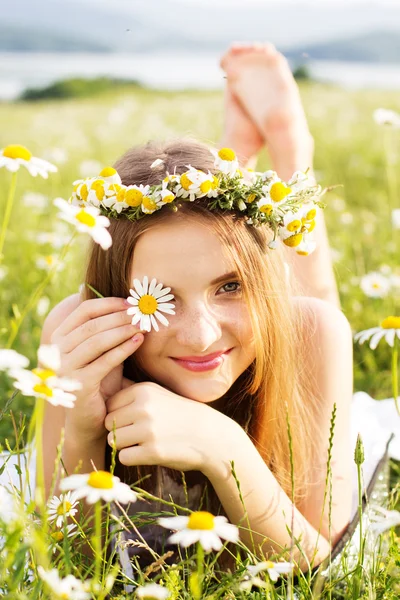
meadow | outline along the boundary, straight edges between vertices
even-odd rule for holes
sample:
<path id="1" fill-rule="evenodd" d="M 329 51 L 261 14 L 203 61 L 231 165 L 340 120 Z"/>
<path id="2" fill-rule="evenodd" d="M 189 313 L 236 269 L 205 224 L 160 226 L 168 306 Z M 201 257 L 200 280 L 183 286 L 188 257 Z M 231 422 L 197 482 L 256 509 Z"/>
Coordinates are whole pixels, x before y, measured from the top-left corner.
<path id="1" fill-rule="evenodd" d="M 62 299 L 78 291 L 83 278 L 83 268 L 88 239 L 80 234 L 76 237 L 61 268 L 36 297 L 29 312 L 20 323 L 22 314 L 33 292 L 41 286 L 51 265 L 61 250 L 57 242 L 70 237 L 69 228 L 58 220 L 52 201 L 55 197 L 69 198 L 73 180 L 96 173 L 102 166 L 110 165 L 130 146 L 143 143 L 150 139 L 189 136 L 211 143 L 217 143 L 221 136 L 223 125 L 223 101 L 221 92 L 186 91 L 178 92 L 156 91 L 120 87 L 116 93 L 106 92 L 95 97 L 53 101 L 0 103 L 0 148 L 12 144 L 21 144 L 29 148 L 32 153 L 57 165 L 58 173 L 50 174 L 49 179 L 33 178 L 22 168 L 19 172 L 15 199 L 0 266 L 0 349 L 13 337 L 12 347 L 35 363 L 42 325 L 48 311 Z M 343 311 L 355 332 L 377 326 L 386 316 L 399 314 L 400 305 L 399 231 L 392 226 L 391 211 L 400 207 L 400 130 L 377 124 L 373 118 L 373 110 L 382 107 L 399 111 L 398 93 L 372 90 L 350 91 L 327 85 L 303 82 L 301 91 L 312 134 L 315 140 L 315 174 L 321 186 L 338 185 L 324 199 L 327 204 L 325 216 Z M 354 345 L 354 389 L 365 391 L 378 401 L 392 396 L 391 353 L 387 344 L 380 344 L 374 352 L 366 345 Z M 350 592 L 343 591 L 339 584 L 322 593 L 322 597 L 398 598 L 400 557 L 396 535 L 391 533 L 389 556 L 376 568 L 376 580 L 363 592 L 353 586 Z M 0 372 L 1 408 L 7 408 L 0 421 L 0 443 L 14 448 L 17 432 L 26 423 L 20 439 L 25 440 L 28 424 L 34 405 L 33 400 L 19 395 L 9 404 L 13 391 L 5 374 Z M 206 597 L 236 597 L 228 585 L 220 588 L 210 581 L 207 594 L 201 595 L 194 579 L 186 592 L 177 574 L 165 579 L 177 598 Z M 361 279 L 370 272 L 378 272 L 392 280 L 390 292 L 384 297 L 369 297 L 360 287 Z M 0 169 L 0 216 L 4 213 L 11 177 L 7 169 Z M 287 591 L 284 586 L 251 593 L 251 597 L 285 598 Z M 296 590 L 298 598 L 320 597 L 305 583 Z M 270 166 L 264 150 L 260 155 L 257 170 L 264 170 Z M 25 599 L 20 585 L 6 597 Z M 31 598 L 44 597 L 37 586 Z M 55 241 L 40 234 L 56 232 Z"/>

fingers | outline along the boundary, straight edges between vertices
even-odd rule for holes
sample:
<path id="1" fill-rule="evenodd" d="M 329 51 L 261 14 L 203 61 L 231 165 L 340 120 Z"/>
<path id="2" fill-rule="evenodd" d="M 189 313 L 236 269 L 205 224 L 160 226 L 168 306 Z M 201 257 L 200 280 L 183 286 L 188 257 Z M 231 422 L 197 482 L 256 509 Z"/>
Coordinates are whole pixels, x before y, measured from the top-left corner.
<path id="1" fill-rule="evenodd" d="M 69 353 L 90 338 L 107 331 L 131 324 L 132 318 L 125 310 L 120 311 L 89 320 L 79 326 L 68 334 L 62 337 L 58 344 L 62 352 Z M 140 327 L 136 327 L 138 332 Z"/>
<path id="2" fill-rule="evenodd" d="M 63 337 L 81 325 L 92 319 L 120 311 L 127 310 L 128 306 L 125 301 L 125 299 L 113 297 L 109 297 L 107 298 L 99 298 L 83 301 L 65 320 L 55 332 L 56 337 Z"/>
<path id="3" fill-rule="evenodd" d="M 115 442 L 117 450 L 138 444 L 143 443 L 147 440 L 141 427 L 135 424 L 131 424 L 123 427 L 118 427 L 115 432 Z M 107 440 L 109 444 L 113 443 L 114 437 L 114 433 L 111 427 L 111 430 L 107 437 Z"/>
<path id="4" fill-rule="evenodd" d="M 85 368 L 86 377 L 93 382 L 99 382 L 110 373 L 112 369 L 118 366 L 134 353 L 144 340 L 144 336 L 143 333 L 136 333 L 133 340 L 132 337 L 105 353 Z"/>

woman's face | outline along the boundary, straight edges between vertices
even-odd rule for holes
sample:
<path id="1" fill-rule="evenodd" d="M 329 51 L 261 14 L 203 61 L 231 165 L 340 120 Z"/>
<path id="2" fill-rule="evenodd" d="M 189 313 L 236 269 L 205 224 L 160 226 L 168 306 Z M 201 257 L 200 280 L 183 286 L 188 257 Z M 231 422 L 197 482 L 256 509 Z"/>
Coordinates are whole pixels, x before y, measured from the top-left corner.
<path id="1" fill-rule="evenodd" d="M 223 247 L 217 236 L 200 222 L 179 218 L 162 223 L 141 235 L 135 247 L 131 275 L 131 284 L 135 277 L 141 281 L 146 274 L 150 280 L 155 278 L 174 293 L 175 315 L 166 314 L 170 326 L 159 325 L 159 331 L 152 330 L 145 334 L 145 340 L 135 354 L 141 367 L 159 384 L 182 396 L 204 403 L 212 402 L 225 394 L 236 380 L 255 359 L 253 336 L 249 312 L 241 291 L 241 286 L 236 275 L 228 274 L 236 269 L 224 255 Z M 192 370 L 197 367 L 189 362 L 180 362 L 176 359 L 201 357 L 220 352 L 224 353 L 209 370 Z"/>

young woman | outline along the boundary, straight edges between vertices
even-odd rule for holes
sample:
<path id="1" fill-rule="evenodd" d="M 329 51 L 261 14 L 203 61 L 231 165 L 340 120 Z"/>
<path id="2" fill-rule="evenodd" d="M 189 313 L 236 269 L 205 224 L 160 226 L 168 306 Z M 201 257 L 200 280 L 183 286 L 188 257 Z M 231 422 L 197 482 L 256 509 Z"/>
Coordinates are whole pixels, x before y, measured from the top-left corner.
<path id="1" fill-rule="evenodd" d="M 207 484 L 214 509 L 217 500 L 232 523 L 239 524 L 244 514 L 228 461 L 234 460 L 255 543 L 267 556 L 289 546 L 292 514 L 290 466 L 287 417 L 291 428 L 295 474 L 294 537 L 301 538 L 306 560 L 296 551 L 295 558 L 304 569 L 308 560 L 317 564 L 330 553 L 327 507 L 323 508 L 330 420 L 335 402 L 337 410 L 332 466 L 333 502 L 331 520 L 331 539 L 334 544 L 348 524 L 351 505 L 349 410 L 352 396 L 352 337 L 348 321 L 336 307 L 319 299 L 294 296 L 287 280 L 282 250 L 267 248 L 274 235 L 268 226 L 255 227 L 232 211 L 208 211 L 208 197 L 191 202 L 184 202 L 176 213 L 165 208 L 134 222 L 123 218 L 113 219 L 110 228 L 113 244 L 106 253 L 96 244 L 91 248 L 85 281 L 105 298 L 97 298 L 87 287 L 82 298 L 78 293 L 57 305 L 45 322 L 41 343 L 57 343 L 62 353 L 62 373 L 83 383 L 73 410 L 48 407 L 43 430 L 46 482 L 49 487 L 61 427 L 65 427 L 64 465 L 71 474 L 81 459 L 83 471 L 108 468 L 108 435 L 116 418 L 116 444 L 120 452 L 117 472 L 124 481 L 134 482 L 149 471 L 157 475 L 146 483 L 168 498 L 181 479 L 180 471 L 189 471 L 189 487 L 199 484 L 190 502 L 193 509 L 200 498 L 201 483 Z M 213 156 L 207 146 L 191 140 L 176 140 L 164 144 L 152 143 L 128 151 L 115 165 L 124 185 L 157 185 L 170 173 L 183 174 L 189 165 L 206 173 L 215 172 Z M 138 327 L 131 324 L 125 302 L 134 279 L 141 281 L 146 276 L 171 288 L 177 313 L 169 318 L 170 326 L 138 334 Z M 221 360 L 201 372 L 193 366 L 193 361 L 221 353 Z M 243 542 L 250 544 L 252 534 L 243 530 Z M 156 168 L 150 168 L 156 159 L 164 161 Z"/>

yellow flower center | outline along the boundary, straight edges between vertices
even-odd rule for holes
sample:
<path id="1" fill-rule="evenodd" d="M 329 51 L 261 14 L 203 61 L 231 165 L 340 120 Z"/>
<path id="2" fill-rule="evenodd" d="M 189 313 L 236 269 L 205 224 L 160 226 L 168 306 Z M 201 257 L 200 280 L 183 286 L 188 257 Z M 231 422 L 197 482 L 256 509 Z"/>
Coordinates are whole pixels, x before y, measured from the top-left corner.
<path id="1" fill-rule="evenodd" d="M 39 383 L 33 386 L 33 390 L 38 393 L 46 396 L 51 397 L 53 396 L 53 390 L 45 384 L 43 383 Z"/>
<path id="2" fill-rule="evenodd" d="M 95 192 L 98 200 L 102 200 L 104 197 L 104 182 L 100 180 L 98 180 L 93 183 L 91 187 Z"/>
<path id="3" fill-rule="evenodd" d="M 154 211 L 157 209 L 157 206 L 155 202 L 150 198 L 146 196 L 144 196 L 142 201 L 143 205 L 147 210 Z"/>
<path id="4" fill-rule="evenodd" d="M 400 317 L 396 316 L 389 316 L 384 319 L 381 324 L 381 327 L 385 329 L 400 329 Z"/>
<path id="5" fill-rule="evenodd" d="M 266 568 L 269 569 L 274 568 L 275 566 L 275 564 L 271 561 L 266 561 Z"/>
<path id="6" fill-rule="evenodd" d="M 197 530 L 214 530 L 214 516 L 210 513 L 206 511 L 198 511 L 192 513 L 189 518 L 189 522 L 188 523 L 187 528 Z"/>
<path id="7" fill-rule="evenodd" d="M 3 151 L 3 156 L 13 159 L 22 159 L 28 162 L 32 158 L 32 154 L 30 152 L 26 147 L 19 145 L 10 145 L 5 147 Z"/>
<path id="8" fill-rule="evenodd" d="M 50 255 L 49 255 L 45 257 L 45 261 L 50 267 L 53 263 L 54 264 L 55 260 L 54 262 L 54 257 Z"/>
<path id="9" fill-rule="evenodd" d="M 118 192 L 116 198 L 116 199 L 118 202 L 122 202 L 125 201 L 125 197 L 126 191 L 124 188 L 121 188 Z"/>
<path id="10" fill-rule="evenodd" d="M 291 232 L 295 231 L 300 228 L 302 224 L 300 220 L 294 220 L 287 225 L 287 230 Z"/>
<path id="11" fill-rule="evenodd" d="M 219 150 L 218 155 L 222 160 L 229 161 L 233 161 L 236 159 L 236 155 L 234 151 L 232 149 L 228 148 L 223 148 Z"/>
<path id="12" fill-rule="evenodd" d="M 180 178 L 180 183 L 181 185 L 185 190 L 189 190 L 190 184 L 191 186 L 193 182 L 190 180 L 187 174 L 188 173 L 183 173 Z"/>
<path id="13" fill-rule="evenodd" d="M 209 180 L 205 180 L 207 181 L 202 182 L 200 186 L 200 189 L 202 193 L 207 193 L 210 191 L 212 184 L 213 183 Z"/>
<path id="14" fill-rule="evenodd" d="M 211 185 L 212 189 L 216 189 L 218 187 L 219 183 L 219 182 L 218 178 L 214 175 L 213 176 L 213 180 Z"/>
<path id="15" fill-rule="evenodd" d="M 80 197 L 85 201 L 87 200 L 88 194 L 89 192 L 86 184 L 82 184 L 82 185 L 79 192 Z"/>
<path id="16" fill-rule="evenodd" d="M 87 483 L 89 486 L 100 489 L 111 489 L 114 487 L 113 476 L 110 472 L 99 470 L 98 471 L 94 471 L 90 473 Z"/>
<path id="17" fill-rule="evenodd" d="M 69 512 L 72 507 L 72 505 L 70 502 L 66 501 L 63 502 L 58 505 L 57 510 L 57 514 L 59 515 L 63 515 L 68 512 Z"/>
<path id="18" fill-rule="evenodd" d="M 106 167 L 104 168 L 103 168 L 99 175 L 102 177 L 110 177 L 116 174 L 117 172 L 114 168 L 110 167 Z"/>
<path id="19" fill-rule="evenodd" d="M 33 368 L 32 371 L 36 376 L 40 378 L 42 382 L 45 382 L 48 378 L 53 377 L 56 375 L 54 371 L 50 369 L 37 368 Z"/>
<path id="20" fill-rule="evenodd" d="M 142 296 L 138 302 L 138 306 L 140 310 L 143 314 L 153 314 L 156 312 L 158 305 L 157 300 L 151 295 L 147 294 Z"/>
<path id="21" fill-rule="evenodd" d="M 284 244 L 290 247 L 294 247 L 298 246 L 301 242 L 303 237 L 301 233 L 298 233 L 283 240 Z"/>
<path id="22" fill-rule="evenodd" d="M 63 532 L 61 531 L 56 531 L 51 534 L 51 537 L 57 542 L 59 542 L 63 540 L 64 538 Z"/>
<path id="23" fill-rule="evenodd" d="M 88 227 L 93 227 L 96 225 L 96 221 L 95 217 L 91 215 L 84 210 L 79 211 L 75 216 L 76 220 L 85 225 L 90 226 Z"/>
<path id="24" fill-rule="evenodd" d="M 274 202 L 278 202 L 282 201 L 285 197 L 291 193 L 291 188 L 285 185 L 285 184 L 281 182 L 277 182 L 273 184 L 272 185 L 269 192 L 271 198 Z"/>
<path id="25" fill-rule="evenodd" d="M 306 215 L 306 219 L 310 221 L 314 219 L 315 219 L 316 215 L 316 211 L 317 212 L 315 208 L 314 208 L 310 210 L 309 210 Z"/>
<path id="26" fill-rule="evenodd" d="M 117 192 L 117 193 L 121 190 L 121 186 L 119 184 L 115 183 L 113 184 L 111 184 L 108 189 L 112 191 L 113 192 Z"/>
<path id="27" fill-rule="evenodd" d="M 135 189 L 130 189 L 126 191 L 125 196 L 125 201 L 129 206 L 133 207 L 137 207 L 141 205 L 143 197 L 143 193 L 139 190 Z"/>
<path id="28" fill-rule="evenodd" d="M 170 194 L 172 195 L 167 195 L 163 197 L 163 202 L 166 203 L 171 203 L 175 199 L 174 195 Z"/>
<path id="29" fill-rule="evenodd" d="M 302 256 L 306 256 L 310 253 L 304 250 L 296 250 L 297 254 Z"/>
<path id="30" fill-rule="evenodd" d="M 272 206 L 268 204 L 264 205 L 263 205 L 259 208 L 260 212 L 267 214 L 265 215 L 270 215 L 272 212 Z"/>
<path id="31" fill-rule="evenodd" d="M 256 194 L 252 193 L 254 194 L 250 194 L 247 198 L 247 203 L 252 203 L 256 198 Z"/>

